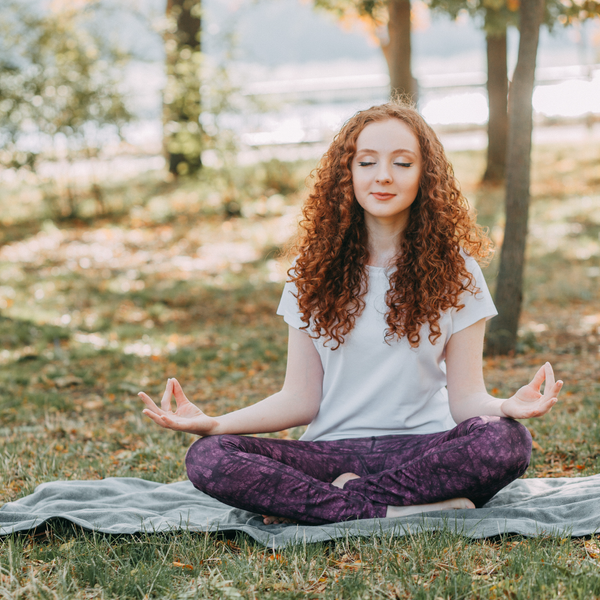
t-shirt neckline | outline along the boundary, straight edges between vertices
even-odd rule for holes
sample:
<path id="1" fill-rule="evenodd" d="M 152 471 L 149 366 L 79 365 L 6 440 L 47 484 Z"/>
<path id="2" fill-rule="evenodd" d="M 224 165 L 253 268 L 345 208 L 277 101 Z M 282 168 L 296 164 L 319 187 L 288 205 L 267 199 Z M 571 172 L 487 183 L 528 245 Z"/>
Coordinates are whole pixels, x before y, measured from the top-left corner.
<path id="1" fill-rule="evenodd" d="M 368 271 L 372 273 L 385 274 L 393 272 L 395 269 L 395 265 L 394 265 L 387 267 L 379 267 L 370 265 L 366 265 Z"/>

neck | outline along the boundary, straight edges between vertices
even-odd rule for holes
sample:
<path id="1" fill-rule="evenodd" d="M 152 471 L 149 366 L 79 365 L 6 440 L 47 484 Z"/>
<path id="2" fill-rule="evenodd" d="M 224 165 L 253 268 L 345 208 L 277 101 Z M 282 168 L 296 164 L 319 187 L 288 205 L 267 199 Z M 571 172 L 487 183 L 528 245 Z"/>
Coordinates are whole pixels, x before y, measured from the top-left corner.
<path id="1" fill-rule="evenodd" d="M 399 252 L 402 238 L 402 233 L 407 223 L 389 223 L 367 220 L 368 242 L 369 258 L 367 264 L 378 267 L 387 267 L 391 265 Z"/>

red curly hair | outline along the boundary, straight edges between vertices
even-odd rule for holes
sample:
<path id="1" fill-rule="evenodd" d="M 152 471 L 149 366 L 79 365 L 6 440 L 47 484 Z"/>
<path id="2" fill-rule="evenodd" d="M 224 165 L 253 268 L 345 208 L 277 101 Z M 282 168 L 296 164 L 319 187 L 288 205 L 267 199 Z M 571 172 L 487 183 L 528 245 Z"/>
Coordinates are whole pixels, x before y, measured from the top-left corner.
<path id="1" fill-rule="evenodd" d="M 398 119 L 408 125 L 418 140 L 422 159 L 422 169 L 419 190 L 410 210 L 408 223 L 403 233 L 386 297 L 387 308 L 385 340 L 406 337 L 412 348 L 419 346 L 421 326 L 429 324 L 429 339 L 432 344 L 441 336 L 439 321 L 441 313 L 453 307 L 461 310 L 460 297 L 463 292 L 477 293 L 472 275 L 467 271 L 461 249 L 480 262 L 490 258 L 492 247 L 485 230 L 476 224 L 436 134 L 413 107 L 403 103 L 392 102 L 358 112 L 346 122 L 311 175 L 315 179 L 313 189 L 305 203 L 297 237 L 288 251 L 297 259 L 287 274 L 297 287 L 297 300 L 305 330 L 311 327 L 311 337 L 336 341 L 336 350 L 351 331 L 365 306 L 364 297 L 367 291 L 368 236 L 363 209 L 354 196 L 351 167 L 359 134 L 369 123 Z"/>

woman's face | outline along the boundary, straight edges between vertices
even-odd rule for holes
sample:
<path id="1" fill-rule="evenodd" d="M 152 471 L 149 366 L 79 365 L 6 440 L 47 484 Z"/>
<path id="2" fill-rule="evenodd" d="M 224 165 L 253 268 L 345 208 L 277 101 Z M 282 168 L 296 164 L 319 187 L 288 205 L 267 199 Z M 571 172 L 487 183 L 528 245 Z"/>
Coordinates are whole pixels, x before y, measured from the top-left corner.
<path id="1" fill-rule="evenodd" d="M 386 225 L 397 226 L 403 229 L 407 225 L 410 208 L 418 193 L 422 167 L 422 159 L 418 139 L 406 123 L 398 119 L 391 118 L 386 120 L 368 124 L 358 136 L 356 153 L 351 164 L 352 179 L 355 197 L 364 210 L 367 223 L 375 221 Z"/>

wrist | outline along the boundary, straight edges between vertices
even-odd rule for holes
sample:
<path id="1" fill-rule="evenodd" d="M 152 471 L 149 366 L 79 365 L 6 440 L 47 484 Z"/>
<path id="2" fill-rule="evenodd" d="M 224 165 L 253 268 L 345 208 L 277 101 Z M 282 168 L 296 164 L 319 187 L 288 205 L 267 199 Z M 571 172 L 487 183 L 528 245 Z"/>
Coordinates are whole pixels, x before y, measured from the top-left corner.
<path id="1" fill-rule="evenodd" d="M 506 406 L 510 401 L 514 400 L 514 396 L 513 396 L 509 398 L 501 401 L 499 407 L 501 415 L 500 416 L 508 417 L 509 418 L 517 418 L 512 415 L 509 407 L 510 405 Z"/>
<path id="2" fill-rule="evenodd" d="M 220 417 L 211 418 L 209 427 L 200 435 L 205 436 L 222 435 L 226 433 L 225 428 L 222 422 Z"/>
<path id="3" fill-rule="evenodd" d="M 487 410 L 486 414 L 490 416 L 505 417 L 510 416 L 504 411 L 504 406 L 508 399 L 496 398 L 488 394 Z"/>

